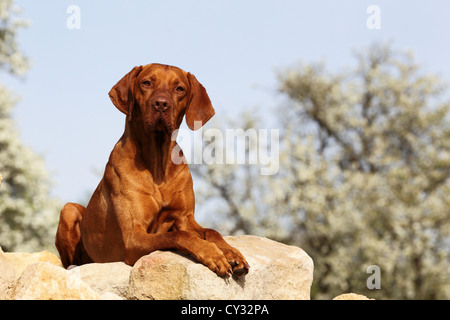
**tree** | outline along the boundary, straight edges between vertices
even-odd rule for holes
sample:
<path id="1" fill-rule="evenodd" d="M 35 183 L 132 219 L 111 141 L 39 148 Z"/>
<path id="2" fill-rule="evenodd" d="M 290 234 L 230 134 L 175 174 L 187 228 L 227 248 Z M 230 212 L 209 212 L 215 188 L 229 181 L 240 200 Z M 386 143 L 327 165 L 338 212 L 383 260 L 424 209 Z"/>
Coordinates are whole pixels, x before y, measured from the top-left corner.
<path id="1" fill-rule="evenodd" d="M 276 111 L 281 131 L 280 148 L 280 172 L 273 176 L 260 176 L 250 172 L 246 166 L 229 167 L 222 165 L 193 168 L 205 187 L 199 189 L 203 199 L 214 200 L 222 204 L 223 221 L 233 221 L 235 228 L 223 229 L 219 223 L 216 227 L 230 233 L 242 232 L 264 235 L 283 242 L 300 246 L 314 259 L 315 269 L 312 298 L 331 298 L 344 292 L 356 292 L 380 299 L 450 299 L 450 147 L 449 102 L 443 83 L 435 76 L 423 74 L 411 54 L 393 51 L 389 46 L 372 45 L 367 52 L 356 54 L 357 66 L 349 71 L 334 73 L 327 72 L 323 65 L 302 65 L 279 73 L 280 92 L 288 99 Z M 370 265 L 379 266 L 381 290 L 368 290 L 367 280 L 371 275 L 367 270 Z"/>
<path id="2" fill-rule="evenodd" d="M 0 84 L 0 171 L 3 180 L 0 187 L 0 245 L 4 251 L 19 250 L 30 251 L 42 249 L 53 249 L 54 234 L 56 229 L 58 201 L 49 197 L 49 178 L 43 160 L 20 142 L 19 134 L 13 120 L 11 113 L 17 100 L 10 91 Z M 0 68 L 14 75 L 19 76 L 25 73 L 29 66 L 28 59 L 18 51 L 16 36 L 18 30 L 26 25 L 26 21 L 18 17 L 20 10 L 9 0 L 3 0 L 0 4 Z"/>

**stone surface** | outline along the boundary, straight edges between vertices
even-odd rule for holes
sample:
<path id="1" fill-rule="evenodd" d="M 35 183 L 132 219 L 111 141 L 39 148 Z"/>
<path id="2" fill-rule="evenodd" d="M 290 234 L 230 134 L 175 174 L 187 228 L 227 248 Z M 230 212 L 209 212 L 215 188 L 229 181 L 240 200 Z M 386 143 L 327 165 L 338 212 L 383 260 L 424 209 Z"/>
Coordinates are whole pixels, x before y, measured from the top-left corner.
<path id="1" fill-rule="evenodd" d="M 185 256 L 169 251 L 157 251 L 139 259 L 131 271 L 128 292 L 128 299 L 285 299 L 310 299 L 310 289 L 313 278 L 313 261 L 303 250 L 297 247 L 285 245 L 269 239 L 253 236 L 241 236 L 237 237 L 225 237 L 227 242 L 241 251 L 246 258 L 251 267 L 249 273 L 244 277 L 237 279 L 233 277 L 229 278 L 221 278 L 201 264 Z"/>
<path id="2" fill-rule="evenodd" d="M 332 299 L 335 300 L 373 300 L 375 299 L 370 299 L 363 295 L 352 293 L 344 293 L 346 294 L 342 294 Z"/>
<path id="3" fill-rule="evenodd" d="M 71 299 L 76 300 L 87 300 L 102 299 L 99 295 L 78 277 L 74 274 L 69 272 L 62 268 L 48 262 L 40 262 L 28 265 L 19 278 L 14 283 L 8 294 L 8 299 L 17 300 L 67 300 Z"/>
<path id="4" fill-rule="evenodd" d="M 63 269 L 59 259 L 53 254 L 46 251 L 34 253 L 5 253 L 0 249 L 0 299 L 34 299 L 42 300 L 59 299 L 77 299 L 81 300 L 92 299 L 120 300 L 127 299 L 309 299 L 313 273 L 313 261 L 301 248 L 286 245 L 264 238 L 253 236 L 241 236 L 237 237 L 224 237 L 228 242 L 242 252 L 251 266 L 250 271 L 244 278 L 221 278 L 201 264 L 189 257 L 169 251 L 158 251 L 143 257 L 132 267 L 122 262 L 108 263 L 95 263 L 78 266 L 70 270 Z"/>
<path id="5" fill-rule="evenodd" d="M 93 263 L 87 264 L 73 268 L 69 272 L 76 275 L 96 292 L 103 297 L 103 294 L 107 293 L 111 293 L 121 298 L 126 298 L 127 289 L 128 287 L 129 277 L 132 267 L 122 262 L 116 262 L 112 263 Z M 109 295 L 107 296 L 114 297 Z"/>
<path id="6" fill-rule="evenodd" d="M 8 260 L 5 255 L 0 246 L 0 300 L 3 300 L 7 298 L 7 295 L 9 291 L 10 286 L 12 285 L 15 280 L 15 271 L 12 265 Z"/>
<path id="7" fill-rule="evenodd" d="M 14 269 L 16 278 L 18 278 L 27 267 L 28 265 L 33 264 L 39 262 L 47 262 L 52 264 L 56 266 L 62 267 L 62 263 L 58 257 L 52 253 L 48 251 L 42 251 L 33 253 L 23 252 L 8 252 L 4 253 L 5 258 L 8 260 Z"/>
<path id="8" fill-rule="evenodd" d="M 103 300 L 125 300 L 124 298 L 115 294 L 111 292 L 106 292 L 102 294 L 100 298 Z"/>

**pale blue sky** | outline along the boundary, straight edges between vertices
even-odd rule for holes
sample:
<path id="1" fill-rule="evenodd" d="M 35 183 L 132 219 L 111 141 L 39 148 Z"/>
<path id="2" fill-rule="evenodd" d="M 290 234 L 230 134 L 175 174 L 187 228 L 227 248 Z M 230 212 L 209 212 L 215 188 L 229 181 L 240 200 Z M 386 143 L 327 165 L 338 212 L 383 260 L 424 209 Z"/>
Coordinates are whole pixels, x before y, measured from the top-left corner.
<path id="1" fill-rule="evenodd" d="M 154 1 L 132 0 L 124 1 L 88 0 L 16 0 L 16 4 L 24 8 L 23 16 L 31 21 L 31 25 L 19 33 L 21 48 L 34 64 L 23 81 L 4 76 L 1 80 L 21 98 L 14 113 L 23 141 L 43 157 L 54 182 L 52 193 L 65 201 L 78 201 L 94 190 L 101 177 L 91 169 L 103 170 L 111 150 L 123 131 L 125 118 L 111 103 L 107 94 L 113 85 L 134 66 L 157 62 L 178 66 L 195 74 L 207 89 L 216 111 L 216 119 L 237 117 L 240 111 L 255 106 L 264 115 L 281 100 L 276 93 L 276 70 L 295 65 L 300 60 L 306 62 L 324 61 L 331 70 L 338 70 L 354 62 L 350 50 L 367 46 L 376 41 L 392 41 L 394 49 L 411 49 L 425 70 L 441 75 L 445 79 L 450 80 L 450 0 L 418 1 L 335 0 L 321 1 L 214 1 Z M 81 30 L 69 30 L 66 26 L 67 15 L 66 10 L 69 5 L 78 5 L 81 11 Z M 381 12 L 381 30 L 369 30 L 366 25 L 368 5 L 379 5 Z"/>

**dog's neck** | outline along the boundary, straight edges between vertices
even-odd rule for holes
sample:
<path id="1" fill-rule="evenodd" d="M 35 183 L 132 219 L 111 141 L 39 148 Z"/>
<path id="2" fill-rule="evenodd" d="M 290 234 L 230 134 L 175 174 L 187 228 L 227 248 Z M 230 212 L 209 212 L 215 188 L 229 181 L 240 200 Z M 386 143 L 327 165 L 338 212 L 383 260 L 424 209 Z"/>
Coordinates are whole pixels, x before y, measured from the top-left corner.
<path id="1" fill-rule="evenodd" d="M 125 131 L 132 144 L 134 144 L 135 162 L 137 167 L 143 166 L 145 167 L 141 169 L 145 169 L 149 170 L 156 184 L 161 184 L 169 173 L 172 165 L 171 154 L 172 150 L 176 144 L 176 141 L 172 141 L 171 134 L 165 131 L 159 131 L 145 132 L 144 128 L 137 127 L 130 122 L 128 122 Z"/>

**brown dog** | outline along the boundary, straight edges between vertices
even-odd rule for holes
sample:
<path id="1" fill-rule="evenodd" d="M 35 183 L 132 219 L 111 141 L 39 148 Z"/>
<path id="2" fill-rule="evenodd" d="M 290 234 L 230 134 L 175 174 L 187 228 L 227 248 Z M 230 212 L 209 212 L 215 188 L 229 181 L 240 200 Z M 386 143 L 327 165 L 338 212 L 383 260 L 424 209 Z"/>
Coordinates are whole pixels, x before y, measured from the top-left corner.
<path id="1" fill-rule="evenodd" d="M 174 163 L 171 159 L 172 150 L 178 146 L 172 137 L 172 132 L 180 127 L 184 114 L 189 128 L 194 130 L 194 122 L 206 123 L 215 113 L 205 89 L 193 75 L 175 67 L 157 64 L 151 64 L 134 68 L 113 87 L 109 94 L 114 105 L 126 115 L 125 132 L 113 149 L 105 169 L 104 175 L 86 208 L 78 204 L 68 203 L 62 209 L 55 243 L 65 267 L 92 262 L 104 262 L 123 261 L 132 266 L 139 258 L 156 250 L 175 249 L 190 254 L 220 276 L 234 274 L 239 276 L 248 273 L 249 266 L 242 254 L 228 244 L 216 230 L 202 228 L 194 219 L 194 195 L 191 175 L 186 161 Z"/>

